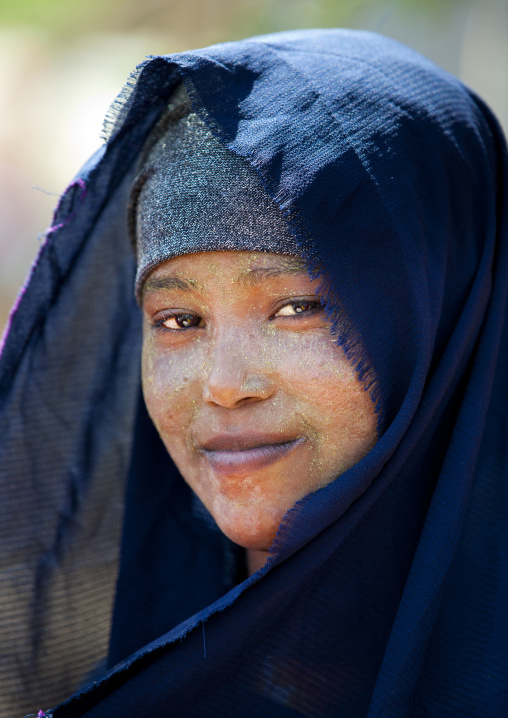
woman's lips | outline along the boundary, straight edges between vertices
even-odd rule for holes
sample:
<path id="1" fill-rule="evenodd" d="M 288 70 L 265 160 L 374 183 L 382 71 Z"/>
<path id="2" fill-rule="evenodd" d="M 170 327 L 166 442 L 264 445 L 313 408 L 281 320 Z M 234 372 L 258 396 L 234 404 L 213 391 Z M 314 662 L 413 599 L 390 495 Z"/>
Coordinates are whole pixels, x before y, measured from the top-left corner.
<path id="1" fill-rule="evenodd" d="M 303 437 L 298 437 L 284 441 L 276 440 L 272 437 L 264 437 L 248 435 L 217 436 L 201 444 L 201 451 L 212 468 L 221 473 L 234 473 L 255 471 L 267 467 L 285 456 L 304 441 Z"/>

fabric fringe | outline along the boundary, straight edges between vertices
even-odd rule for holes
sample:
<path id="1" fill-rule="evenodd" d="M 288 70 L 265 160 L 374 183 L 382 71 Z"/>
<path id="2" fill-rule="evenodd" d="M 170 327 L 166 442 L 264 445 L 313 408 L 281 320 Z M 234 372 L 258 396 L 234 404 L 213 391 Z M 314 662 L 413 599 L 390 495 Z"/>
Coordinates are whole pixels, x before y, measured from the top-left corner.
<path id="1" fill-rule="evenodd" d="M 352 325 L 347 316 L 347 312 L 338 298 L 330 280 L 323 278 L 322 270 L 315 260 L 309 259 L 309 272 L 312 278 L 322 278 L 322 283 L 318 289 L 319 294 L 322 299 L 326 315 L 331 324 L 331 332 L 336 338 L 337 342 L 343 349 L 351 365 L 355 370 L 360 381 L 371 398 L 378 418 L 378 431 L 382 424 L 383 416 L 382 396 L 377 375 L 368 356 L 360 335 L 357 329 Z"/>
<path id="2" fill-rule="evenodd" d="M 100 136 L 104 143 L 108 143 L 120 128 L 124 122 L 132 105 L 135 87 L 142 71 L 152 59 L 149 55 L 131 72 L 120 92 L 110 105 L 105 116 Z"/>

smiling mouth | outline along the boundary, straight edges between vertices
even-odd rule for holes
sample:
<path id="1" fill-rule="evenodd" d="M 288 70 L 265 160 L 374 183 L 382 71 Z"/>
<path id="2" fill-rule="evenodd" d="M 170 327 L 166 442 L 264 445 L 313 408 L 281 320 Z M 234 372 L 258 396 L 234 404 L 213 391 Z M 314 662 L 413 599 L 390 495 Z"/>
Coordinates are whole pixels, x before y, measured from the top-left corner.
<path id="1" fill-rule="evenodd" d="M 223 439 L 211 441 L 200 449 L 211 467 L 218 472 L 227 474 L 259 470 L 268 466 L 283 458 L 295 448 L 304 442 L 304 437 L 299 437 L 292 440 L 282 442 L 264 443 L 244 448 L 221 448 L 229 442 Z M 236 445 L 238 441 L 230 440 L 229 444 Z M 214 446 L 218 448 L 209 448 Z"/>

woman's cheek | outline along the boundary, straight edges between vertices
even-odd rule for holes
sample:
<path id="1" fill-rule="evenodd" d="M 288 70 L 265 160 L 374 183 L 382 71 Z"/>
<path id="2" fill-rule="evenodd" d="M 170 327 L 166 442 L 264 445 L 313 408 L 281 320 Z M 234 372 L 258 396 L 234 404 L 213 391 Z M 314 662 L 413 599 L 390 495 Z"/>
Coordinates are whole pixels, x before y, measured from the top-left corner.
<path id="1" fill-rule="evenodd" d="M 323 478 L 319 485 L 324 485 L 356 463 L 372 449 L 377 439 L 377 416 L 371 398 L 361 383 L 342 350 L 329 335 L 309 337 L 309 342 L 301 342 L 299 349 L 286 354 L 284 373 L 288 380 L 287 386 L 295 402 L 295 410 L 305 421 L 308 433 L 315 448 L 313 470 Z"/>
<path id="2" fill-rule="evenodd" d="M 148 342 L 143 346 L 142 365 L 142 383 L 145 402 L 149 413 L 163 440 L 176 432 L 180 432 L 190 424 L 192 410 L 202 382 L 199 375 L 203 372 L 203 361 L 194 352 L 184 351 L 160 351 Z"/>
<path id="3" fill-rule="evenodd" d="M 335 390 L 340 387 L 347 389 L 357 381 L 356 373 L 347 359 L 341 347 L 336 344 L 328 329 L 320 331 L 290 335 L 282 335 L 277 342 L 273 344 L 272 350 L 269 354 L 271 367 L 277 370 L 283 384 L 286 379 L 290 379 L 289 385 L 296 390 L 292 392 L 295 397 L 307 398 L 312 402 L 322 405 L 330 404 L 330 389 Z"/>

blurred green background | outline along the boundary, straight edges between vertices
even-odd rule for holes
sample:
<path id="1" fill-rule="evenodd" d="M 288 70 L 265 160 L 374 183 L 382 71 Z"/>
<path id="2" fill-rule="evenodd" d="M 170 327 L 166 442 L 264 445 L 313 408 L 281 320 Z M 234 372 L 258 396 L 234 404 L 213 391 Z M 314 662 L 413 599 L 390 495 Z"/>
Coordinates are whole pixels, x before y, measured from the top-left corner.
<path id="1" fill-rule="evenodd" d="M 349 27 L 377 31 L 414 47 L 472 87 L 491 105 L 504 126 L 508 128 L 508 0 L 0 0 L 0 332 L 6 320 L 8 310 L 39 247 L 38 236 L 49 223 L 58 195 L 88 156 L 99 146 L 103 116 L 132 69 L 148 54 L 168 53 L 273 31 L 310 27 Z"/>

